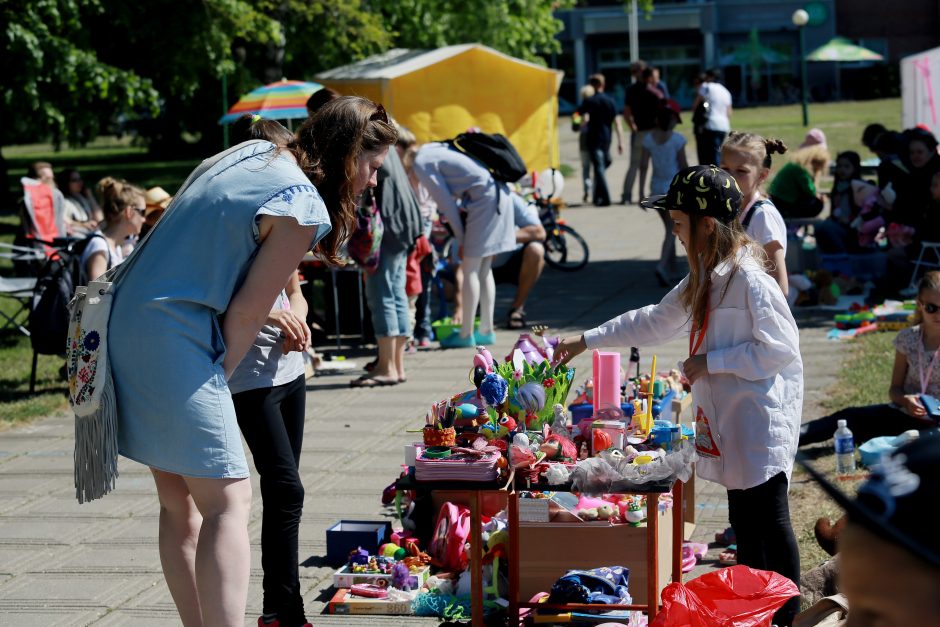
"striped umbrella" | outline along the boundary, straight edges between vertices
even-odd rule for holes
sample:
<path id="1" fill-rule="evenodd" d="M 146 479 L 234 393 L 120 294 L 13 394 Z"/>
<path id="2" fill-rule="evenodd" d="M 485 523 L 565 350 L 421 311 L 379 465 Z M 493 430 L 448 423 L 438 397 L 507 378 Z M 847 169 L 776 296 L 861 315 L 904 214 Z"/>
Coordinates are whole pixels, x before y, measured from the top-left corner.
<path id="1" fill-rule="evenodd" d="M 244 114 L 256 114 L 266 118 L 280 120 L 302 119 L 307 117 L 306 101 L 311 94 L 323 87 L 317 83 L 283 79 L 256 89 L 243 96 L 228 110 L 227 114 L 220 118 L 219 124 L 230 124 Z"/>

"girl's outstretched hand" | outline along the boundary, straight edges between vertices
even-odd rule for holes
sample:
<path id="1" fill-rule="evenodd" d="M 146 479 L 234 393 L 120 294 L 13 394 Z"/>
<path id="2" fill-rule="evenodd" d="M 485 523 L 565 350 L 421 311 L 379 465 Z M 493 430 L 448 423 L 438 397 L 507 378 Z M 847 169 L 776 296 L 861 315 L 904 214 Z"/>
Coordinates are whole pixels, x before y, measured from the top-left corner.
<path id="1" fill-rule="evenodd" d="M 586 344 L 583 335 L 566 337 L 557 345 L 554 351 L 554 355 L 558 365 L 562 365 L 566 364 L 572 359 L 586 350 Z"/>
<path id="2" fill-rule="evenodd" d="M 683 364 L 683 371 L 690 384 L 694 384 L 697 379 L 708 375 L 707 358 L 707 354 L 701 354 L 688 358 Z"/>

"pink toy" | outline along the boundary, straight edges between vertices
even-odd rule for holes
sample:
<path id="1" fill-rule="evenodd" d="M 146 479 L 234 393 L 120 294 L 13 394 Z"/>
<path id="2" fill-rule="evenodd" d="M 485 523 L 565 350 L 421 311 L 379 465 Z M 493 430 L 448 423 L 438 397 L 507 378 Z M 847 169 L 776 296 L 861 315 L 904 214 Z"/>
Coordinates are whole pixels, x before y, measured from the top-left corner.
<path id="1" fill-rule="evenodd" d="M 536 336 L 538 339 L 527 333 L 521 334 L 505 359 L 507 362 L 512 361 L 515 350 L 519 350 L 524 358 L 531 366 L 535 366 L 544 361 L 552 363 L 554 356 L 554 349 L 560 341 L 560 337 L 546 337 L 539 335 Z"/>
<path id="2" fill-rule="evenodd" d="M 593 406 L 595 414 L 603 407 L 619 407 L 621 403 L 620 352 L 605 352 L 594 350 L 593 355 Z"/>
<path id="3" fill-rule="evenodd" d="M 474 367 L 478 366 L 483 367 L 486 373 L 490 373 L 494 372 L 494 360 L 492 355 L 484 346 L 477 346 L 477 355 L 474 355 L 473 362 Z"/>

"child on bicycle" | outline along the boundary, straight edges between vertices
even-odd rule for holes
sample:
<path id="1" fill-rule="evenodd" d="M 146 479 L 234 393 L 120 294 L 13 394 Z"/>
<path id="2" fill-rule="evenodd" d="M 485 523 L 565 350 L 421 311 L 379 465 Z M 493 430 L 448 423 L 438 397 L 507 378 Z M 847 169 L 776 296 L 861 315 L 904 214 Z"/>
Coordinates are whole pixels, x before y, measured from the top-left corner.
<path id="1" fill-rule="evenodd" d="M 743 201 L 741 191 L 731 176 L 714 166 L 698 165 L 678 172 L 666 195 L 643 200 L 648 207 L 667 209 L 675 223 L 674 230 L 690 259 L 690 273 L 657 304 L 630 311 L 582 335 L 563 339 L 555 353 L 564 364 L 588 348 L 659 345 L 685 333 L 689 335 L 690 355 L 683 363 L 684 374 L 692 384 L 699 476 L 727 487 L 729 518 L 737 536 L 738 564 L 775 571 L 799 583 L 800 567 L 798 549 L 790 521 L 787 491 L 795 455 L 802 408 L 803 374 L 798 330 L 783 294 L 765 269 L 766 255 L 746 236 L 737 216 Z M 785 604 L 773 619 L 777 625 L 789 625 L 800 606 L 797 597 Z"/>

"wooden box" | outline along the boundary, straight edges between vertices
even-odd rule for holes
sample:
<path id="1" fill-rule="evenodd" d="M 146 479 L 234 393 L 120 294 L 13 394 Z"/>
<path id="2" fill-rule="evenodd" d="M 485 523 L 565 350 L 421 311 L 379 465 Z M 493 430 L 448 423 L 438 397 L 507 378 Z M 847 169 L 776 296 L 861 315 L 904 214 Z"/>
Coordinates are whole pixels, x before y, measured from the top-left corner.
<path id="1" fill-rule="evenodd" d="M 569 569 L 587 569 L 604 566 L 622 565 L 630 568 L 629 591 L 635 604 L 647 604 L 648 570 L 647 526 L 634 527 L 623 525 L 611 526 L 608 522 L 536 523 L 519 521 L 519 601 L 526 601 L 539 592 L 549 592 L 553 583 Z M 657 564 L 660 591 L 670 582 L 672 553 L 672 509 L 658 514 L 658 550 L 653 563 Z"/>

